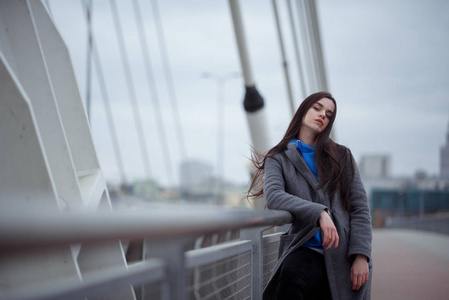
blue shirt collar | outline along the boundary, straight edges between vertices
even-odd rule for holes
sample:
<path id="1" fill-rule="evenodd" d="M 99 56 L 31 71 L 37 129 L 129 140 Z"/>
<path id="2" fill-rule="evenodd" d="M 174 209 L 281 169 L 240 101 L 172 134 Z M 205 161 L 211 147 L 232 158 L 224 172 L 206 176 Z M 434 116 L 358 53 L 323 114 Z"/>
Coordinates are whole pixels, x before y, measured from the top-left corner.
<path id="1" fill-rule="evenodd" d="M 312 147 L 297 139 L 293 139 L 288 143 L 295 143 L 296 145 L 296 149 L 302 153 L 303 152 L 307 153 L 309 152 L 313 152 L 314 150 L 314 146 L 312 146 Z"/>

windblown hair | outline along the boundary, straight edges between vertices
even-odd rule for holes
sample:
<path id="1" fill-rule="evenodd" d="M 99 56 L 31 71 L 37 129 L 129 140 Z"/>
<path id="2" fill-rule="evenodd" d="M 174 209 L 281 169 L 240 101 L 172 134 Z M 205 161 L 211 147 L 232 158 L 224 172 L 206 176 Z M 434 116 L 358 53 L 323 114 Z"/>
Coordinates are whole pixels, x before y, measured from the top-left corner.
<path id="1" fill-rule="evenodd" d="M 329 92 L 319 92 L 310 95 L 300 105 L 292 119 L 284 136 L 281 141 L 264 155 L 254 152 L 253 150 L 251 160 L 256 170 L 252 177 L 247 194 L 247 199 L 256 199 L 263 196 L 263 186 L 265 162 L 267 157 L 270 157 L 283 151 L 292 139 L 298 138 L 302 122 L 306 114 L 313 104 L 321 99 L 326 98 L 330 99 L 335 105 L 335 109 L 326 128 L 316 136 L 314 148 L 314 156 L 316 160 L 318 175 L 321 182 L 318 188 L 323 188 L 326 184 L 331 198 L 338 191 L 344 204 L 345 210 L 350 211 L 349 194 L 350 186 L 354 177 L 354 168 L 351 155 L 350 150 L 337 144 L 329 137 L 337 112 L 337 105 L 335 100 Z"/>

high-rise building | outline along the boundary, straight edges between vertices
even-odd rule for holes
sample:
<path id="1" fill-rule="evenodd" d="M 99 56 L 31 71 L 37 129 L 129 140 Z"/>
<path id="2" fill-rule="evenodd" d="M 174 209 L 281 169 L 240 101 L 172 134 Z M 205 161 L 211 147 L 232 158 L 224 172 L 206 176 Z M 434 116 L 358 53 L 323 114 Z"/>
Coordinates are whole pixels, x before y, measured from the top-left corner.
<path id="1" fill-rule="evenodd" d="M 180 180 L 181 186 L 181 190 L 183 194 L 188 193 L 192 193 L 209 194 L 213 193 L 214 184 L 213 169 L 211 165 L 206 162 L 199 160 L 188 160 L 181 164 Z"/>
<path id="2" fill-rule="evenodd" d="M 441 147 L 440 152 L 440 175 L 442 179 L 448 179 L 449 181 L 449 125 L 448 128 L 446 135 L 446 139 L 445 144 Z"/>
<path id="3" fill-rule="evenodd" d="M 359 165 L 361 176 L 365 179 L 383 179 L 391 177 L 391 160 L 389 155 L 366 155 L 361 157 L 360 167 Z"/>

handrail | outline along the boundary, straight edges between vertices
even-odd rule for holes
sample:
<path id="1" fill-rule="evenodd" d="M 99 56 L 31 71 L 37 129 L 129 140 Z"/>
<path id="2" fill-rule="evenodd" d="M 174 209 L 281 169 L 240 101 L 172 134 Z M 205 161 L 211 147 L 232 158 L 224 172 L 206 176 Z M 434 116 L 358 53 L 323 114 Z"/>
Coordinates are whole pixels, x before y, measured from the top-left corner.
<path id="1" fill-rule="evenodd" d="M 277 238 L 270 242 L 261 235 L 263 231 L 273 226 L 292 223 L 292 215 L 287 211 L 236 209 L 217 207 L 181 206 L 154 207 L 150 210 L 128 211 L 118 211 L 111 213 L 73 212 L 55 213 L 24 212 L 16 213 L 0 211 L 0 253 L 23 253 L 24 257 L 35 250 L 47 252 L 62 245 L 85 243 L 102 243 L 113 240 L 144 239 L 144 263 L 157 260 L 166 275 L 159 284 L 165 288 L 169 288 L 170 293 L 160 299 L 185 299 L 188 286 L 186 280 L 188 272 L 197 272 L 195 266 L 203 266 L 247 252 L 252 253 L 249 257 L 250 261 L 245 268 L 252 274 L 247 283 L 252 299 L 260 299 L 263 287 L 263 276 L 266 272 L 264 262 L 263 244 L 276 242 Z M 67 278 L 58 278 L 58 282 L 66 284 L 57 288 L 50 287 L 55 284 L 51 279 L 34 286 L 26 284 L 6 293 L 9 298 L 33 300 L 88 297 L 105 292 L 104 286 L 118 289 L 131 284 L 134 289 L 142 287 L 142 294 L 148 288 L 141 285 L 143 280 L 130 267 L 114 274 L 114 266 L 95 273 L 83 272 L 83 283 Z M 186 253 L 186 242 L 202 235 L 240 229 L 240 240 L 205 249 L 191 251 Z M 193 280 L 200 280 L 199 273 L 195 273 Z M 147 271 L 153 273 L 154 266 L 150 265 Z M 155 280 L 146 279 L 145 284 L 152 282 L 157 284 Z M 239 261 L 232 257 L 234 264 Z"/>
<path id="2" fill-rule="evenodd" d="M 274 226 L 290 223 L 292 219 L 291 214 L 285 211 L 218 208 L 205 208 L 185 209 L 181 207 L 182 211 L 155 210 L 134 212 L 125 211 L 110 213 L 66 213 L 54 214 L 30 212 L 19 215 L 8 213 L 4 211 L 0 212 L 0 249 L 39 246 L 53 246 L 70 243 L 95 242 L 117 239 L 133 239 L 144 238 L 149 241 L 157 241 L 175 238 L 201 235 L 219 231 L 253 227 Z"/>

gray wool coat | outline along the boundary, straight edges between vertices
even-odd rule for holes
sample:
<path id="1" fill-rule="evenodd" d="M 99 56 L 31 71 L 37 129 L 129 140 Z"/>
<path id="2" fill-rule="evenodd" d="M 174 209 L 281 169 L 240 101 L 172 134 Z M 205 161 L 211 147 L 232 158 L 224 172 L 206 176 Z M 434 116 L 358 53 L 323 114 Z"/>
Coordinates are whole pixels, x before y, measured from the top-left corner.
<path id="1" fill-rule="evenodd" d="M 293 216 L 293 221 L 288 232 L 281 236 L 279 247 L 279 259 L 274 269 L 270 280 L 263 293 L 263 299 L 268 300 L 275 299 L 276 290 L 280 267 L 287 255 L 305 243 L 319 230 L 318 223 L 320 213 L 327 208 L 339 234 L 339 245 L 337 249 L 332 248 L 328 251 L 324 248 L 324 256 L 329 284 L 333 300 L 370 299 L 372 268 L 371 250 L 372 230 L 369 206 L 365 190 L 362 183 L 358 169 L 353 158 L 355 174 L 350 193 L 351 212 L 346 211 L 338 193 L 334 194 L 333 199 L 330 199 L 325 187 L 317 189 L 319 182 L 314 176 L 302 156 L 297 150 L 294 144 L 289 144 L 284 151 L 266 159 L 265 166 L 264 193 L 268 209 L 289 211 Z M 369 258 L 370 279 L 357 291 L 352 291 L 352 284 L 350 280 L 350 270 L 356 254 L 362 254 Z"/>

